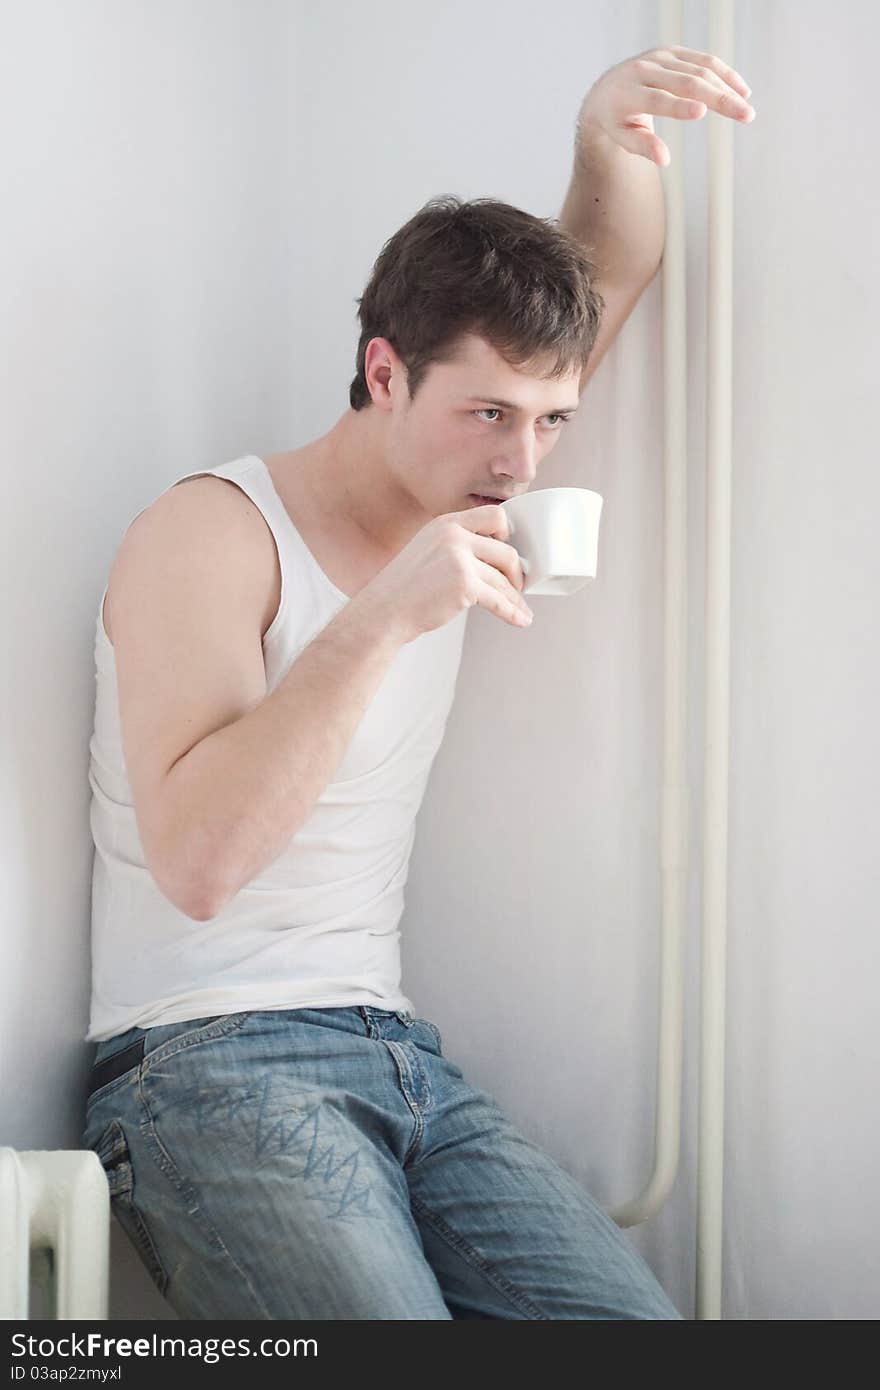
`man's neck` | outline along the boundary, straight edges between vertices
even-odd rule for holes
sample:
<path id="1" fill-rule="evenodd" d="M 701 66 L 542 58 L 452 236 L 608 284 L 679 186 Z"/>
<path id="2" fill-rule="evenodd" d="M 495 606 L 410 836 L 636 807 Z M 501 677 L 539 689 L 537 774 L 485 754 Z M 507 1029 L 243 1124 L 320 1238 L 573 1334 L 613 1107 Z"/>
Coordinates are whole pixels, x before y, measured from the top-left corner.
<path id="1" fill-rule="evenodd" d="M 311 502 L 328 527 L 341 520 L 347 523 L 377 555 L 394 556 L 430 518 L 398 484 L 387 463 L 387 414 L 373 408 L 348 409 L 327 434 L 313 441 L 305 452 L 302 462 L 302 476 Z"/>

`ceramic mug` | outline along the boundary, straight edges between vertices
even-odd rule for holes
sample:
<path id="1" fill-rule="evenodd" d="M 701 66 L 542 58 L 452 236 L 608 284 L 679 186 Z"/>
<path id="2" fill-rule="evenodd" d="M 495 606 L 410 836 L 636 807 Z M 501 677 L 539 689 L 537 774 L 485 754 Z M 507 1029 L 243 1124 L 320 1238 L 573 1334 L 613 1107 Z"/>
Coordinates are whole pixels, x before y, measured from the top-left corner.
<path id="1" fill-rule="evenodd" d="M 572 487 L 552 487 L 521 495 L 501 503 L 508 517 L 510 533 L 508 539 L 520 556 L 524 573 L 524 593 L 535 595 L 567 595 L 576 592 L 596 576 L 599 528 L 603 497 L 594 491 Z"/>

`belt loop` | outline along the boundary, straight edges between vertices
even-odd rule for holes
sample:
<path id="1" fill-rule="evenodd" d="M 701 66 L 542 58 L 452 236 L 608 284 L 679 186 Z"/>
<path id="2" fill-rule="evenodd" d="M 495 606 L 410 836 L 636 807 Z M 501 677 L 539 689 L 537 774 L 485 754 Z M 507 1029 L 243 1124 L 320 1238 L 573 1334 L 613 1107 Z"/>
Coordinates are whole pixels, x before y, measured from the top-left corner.
<path id="1" fill-rule="evenodd" d="M 395 1010 L 395 1014 L 401 1023 L 408 1028 L 412 1026 L 413 1022 L 413 1016 L 406 1010 Z"/>
<path id="2" fill-rule="evenodd" d="M 378 1036 L 378 1029 L 370 1006 L 357 1005 L 356 1008 L 363 1018 L 366 1029 L 367 1036 L 374 1039 Z"/>

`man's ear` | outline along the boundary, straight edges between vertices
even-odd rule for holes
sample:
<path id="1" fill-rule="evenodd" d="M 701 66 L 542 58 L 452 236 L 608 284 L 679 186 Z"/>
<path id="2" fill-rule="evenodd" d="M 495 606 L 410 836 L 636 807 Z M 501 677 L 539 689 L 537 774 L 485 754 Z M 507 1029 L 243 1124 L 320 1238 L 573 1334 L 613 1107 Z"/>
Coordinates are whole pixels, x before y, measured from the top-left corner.
<path id="1" fill-rule="evenodd" d="M 364 367 L 364 376 L 369 392 L 369 377 L 371 373 L 379 377 L 383 386 L 388 389 L 391 372 L 401 363 L 391 344 L 385 339 L 377 336 L 371 339 L 366 347 Z M 389 408 L 384 402 L 380 402 L 383 408 Z M 373 405 L 378 404 L 373 398 Z"/>

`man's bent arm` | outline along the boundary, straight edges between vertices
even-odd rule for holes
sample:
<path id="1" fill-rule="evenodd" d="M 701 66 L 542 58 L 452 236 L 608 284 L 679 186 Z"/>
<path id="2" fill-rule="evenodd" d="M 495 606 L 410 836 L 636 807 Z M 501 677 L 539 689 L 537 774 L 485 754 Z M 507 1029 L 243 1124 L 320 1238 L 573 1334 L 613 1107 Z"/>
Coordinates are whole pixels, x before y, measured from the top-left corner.
<path id="1" fill-rule="evenodd" d="M 176 904 L 195 920 L 210 920 L 243 887 L 279 856 L 310 814 L 312 807 L 333 776 L 356 729 L 400 647 L 407 641 L 389 613 L 357 594 L 303 650 L 276 688 L 255 709 L 204 738 L 170 769 L 166 782 L 168 863 L 175 864 Z"/>

